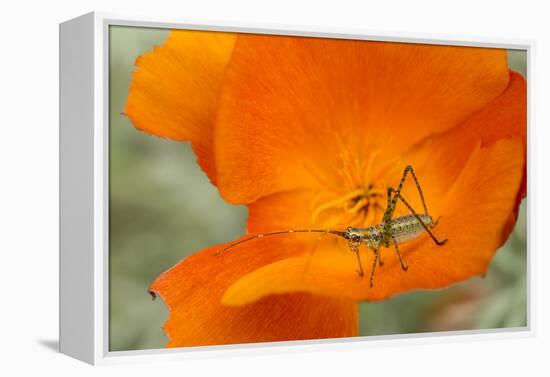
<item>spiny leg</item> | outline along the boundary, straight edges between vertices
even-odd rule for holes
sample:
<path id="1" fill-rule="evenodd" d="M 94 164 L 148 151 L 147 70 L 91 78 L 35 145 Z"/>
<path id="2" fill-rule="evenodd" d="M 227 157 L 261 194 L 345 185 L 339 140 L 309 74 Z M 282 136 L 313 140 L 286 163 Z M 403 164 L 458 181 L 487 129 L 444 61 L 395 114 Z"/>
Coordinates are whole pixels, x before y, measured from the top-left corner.
<path id="1" fill-rule="evenodd" d="M 359 249 L 358 247 L 354 252 L 355 252 L 357 258 L 357 262 L 359 267 L 358 274 L 361 277 L 365 276 L 364 275 L 364 273 L 361 261 Z"/>
<path id="2" fill-rule="evenodd" d="M 384 215 L 384 221 L 389 221 L 392 217 L 397 203 L 398 195 L 400 195 L 401 191 L 403 187 L 407 176 L 410 171 L 413 178 L 421 199 L 425 214 L 429 215 L 427 207 L 422 190 L 417 177 L 411 165 L 407 165 L 404 170 L 403 175 L 398 185 L 397 189 L 388 188 L 388 202 L 385 214 Z M 396 194 L 392 197 L 392 192 Z"/>
<path id="3" fill-rule="evenodd" d="M 374 256 L 373 261 L 371 273 L 370 278 L 370 287 L 372 288 L 374 285 L 374 274 L 376 266 L 377 261 L 379 257 L 379 250 L 377 249 L 373 249 Z"/>
<path id="4" fill-rule="evenodd" d="M 355 253 L 359 267 L 358 274 L 361 278 L 364 274 L 364 273 L 360 257 L 359 249 L 360 243 L 360 241 L 358 241 L 350 240 L 348 245 L 351 252 Z"/>
<path id="5" fill-rule="evenodd" d="M 413 178 L 421 199 L 422 204 L 426 215 L 429 215 L 427 207 L 422 190 L 417 177 L 411 165 L 407 165 L 404 171 L 404 174 L 401 181 L 397 191 L 400 194 L 403 185 L 408 172 L 410 172 Z"/>
<path id="6" fill-rule="evenodd" d="M 387 191 L 387 206 L 383 216 L 383 221 L 390 220 L 393 215 L 396 203 L 397 202 L 392 199 L 392 194 L 395 190 L 393 188 L 389 187 Z"/>
<path id="7" fill-rule="evenodd" d="M 441 241 L 439 241 L 431 231 L 429 227 L 423 222 L 419 216 L 414 210 L 410 204 L 403 198 L 401 194 L 390 188 L 390 189 L 394 191 L 394 197 L 400 199 L 415 217 L 437 245 L 440 246 L 444 245 L 447 241 L 447 239 L 445 239 Z"/>
<path id="8" fill-rule="evenodd" d="M 387 206 L 384 212 L 382 219 L 383 235 L 387 235 L 391 234 L 391 222 L 394 210 L 395 210 L 396 202 L 395 198 L 396 197 L 392 198 L 392 194 L 395 190 L 393 188 L 389 187 L 387 191 Z"/>
<path id="9" fill-rule="evenodd" d="M 402 268 L 405 271 L 409 270 L 407 265 L 404 261 L 401 254 L 399 249 L 398 244 L 394 236 L 392 234 L 392 240 L 398 257 Z"/>

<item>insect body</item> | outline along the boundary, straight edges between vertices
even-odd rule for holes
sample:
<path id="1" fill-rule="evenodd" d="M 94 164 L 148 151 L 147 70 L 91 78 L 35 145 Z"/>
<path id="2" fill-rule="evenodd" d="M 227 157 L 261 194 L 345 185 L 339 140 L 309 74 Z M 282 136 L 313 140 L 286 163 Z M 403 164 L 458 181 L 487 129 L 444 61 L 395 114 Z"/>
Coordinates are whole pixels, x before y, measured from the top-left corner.
<path id="1" fill-rule="evenodd" d="M 388 225 L 384 223 L 365 228 L 354 228 L 350 227 L 346 229 L 344 236 L 349 242 L 349 246 L 350 250 L 356 253 L 359 267 L 358 275 L 363 276 L 363 271 L 358 248 L 362 242 L 375 254 L 371 275 L 371 286 L 373 286 L 373 279 L 377 261 L 382 265 L 379 252 L 380 247 L 386 247 L 395 246 L 402 268 L 405 272 L 408 268 L 401 255 L 398 244 L 412 240 L 417 238 L 425 232 L 427 228 L 430 229 L 436 225 L 430 215 L 421 214 L 421 215 L 412 214 L 390 219 Z M 444 244 L 446 240 L 439 243 Z"/>
<path id="2" fill-rule="evenodd" d="M 425 231 L 421 223 L 421 222 L 431 228 L 434 223 L 430 215 L 421 215 L 417 215 L 420 217 L 420 221 L 413 215 L 407 215 L 398 217 L 391 220 L 391 232 L 398 243 L 412 240 L 420 236 Z M 349 233 L 349 237 L 358 236 L 362 238 L 362 239 L 369 248 L 375 248 L 381 246 L 381 241 L 383 240 L 383 234 L 384 228 L 382 224 L 364 228 L 347 228 L 346 233 Z M 389 240 L 384 240 L 384 244 L 382 246 L 389 247 L 390 243 Z"/>
<path id="3" fill-rule="evenodd" d="M 382 265 L 380 257 L 380 247 L 389 247 L 394 246 L 402 268 L 405 272 L 408 268 L 401 255 L 398 244 L 415 239 L 425 232 L 429 235 L 436 245 L 441 246 L 446 243 L 447 239 L 439 241 L 431 231 L 437 224 L 428 213 L 422 191 L 412 167 L 407 166 L 400 182 L 396 189 L 389 187 L 387 191 L 388 203 L 380 224 L 364 228 L 347 227 L 344 231 L 331 229 L 303 229 L 278 231 L 254 235 L 234 243 L 216 252 L 219 254 L 242 243 L 267 236 L 272 236 L 293 233 L 313 233 L 330 234 L 347 240 L 349 248 L 356 256 L 359 268 L 358 273 L 360 277 L 364 274 L 359 252 L 360 245 L 365 244 L 367 248 L 373 252 L 374 256 L 370 279 L 370 287 L 374 286 L 374 274 L 377 262 Z M 404 198 L 401 194 L 402 187 L 410 171 L 419 193 L 423 206 L 424 214 L 418 214 Z M 411 213 L 406 215 L 393 218 L 394 211 L 399 199 Z"/>

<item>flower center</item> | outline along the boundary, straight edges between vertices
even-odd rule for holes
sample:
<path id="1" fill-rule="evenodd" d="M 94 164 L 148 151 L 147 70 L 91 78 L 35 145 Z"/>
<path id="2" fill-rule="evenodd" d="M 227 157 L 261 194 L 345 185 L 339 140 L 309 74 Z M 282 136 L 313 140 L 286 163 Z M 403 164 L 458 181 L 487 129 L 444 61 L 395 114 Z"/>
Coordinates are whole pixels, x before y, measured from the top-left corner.
<path id="1" fill-rule="evenodd" d="M 321 189 L 311 202 L 310 210 L 313 222 L 321 226 L 332 228 L 355 227 L 366 227 L 380 223 L 386 206 L 387 196 L 387 185 L 383 175 L 384 170 L 376 162 L 381 151 L 376 145 L 370 145 L 363 148 L 354 148 L 355 153 L 351 153 L 349 147 L 342 147 L 342 151 L 332 163 L 323 166 L 323 171 L 319 170 L 307 169 L 316 179 L 320 184 Z"/>
<path id="2" fill-rule="evenodd" d="M 316 200 L 312 214 L 314 222 L 321 222 L 331 227 L 343 227 L 347 226 L 364 227 L 372 225 L 378 222 L 384 210 L 383 206 L 385 191 L 380 185 L 369 184 L 365 187 L 358 187 L 352 190 L 333 197 L 327 200 Z"/>

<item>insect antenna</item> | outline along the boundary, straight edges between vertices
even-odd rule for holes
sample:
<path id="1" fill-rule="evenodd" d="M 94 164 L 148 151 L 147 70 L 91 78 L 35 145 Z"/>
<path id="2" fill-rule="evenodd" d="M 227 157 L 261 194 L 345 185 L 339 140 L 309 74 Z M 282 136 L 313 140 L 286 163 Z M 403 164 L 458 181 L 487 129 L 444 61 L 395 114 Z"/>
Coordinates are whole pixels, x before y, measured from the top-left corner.
<path id="1" fill-rule="evenodd" d="M 236 242 L 214 253 L 214 255 L 218 255 L 224 252 L 229 249 L 246 242 L 251 241 L 258 238 L 262 238 L 266 236 L 272 236 L 284 234 L 297 233 L 315 233 L 332 234 L 345 239 L 349 239 L 348 238 L 345 232 L 336 230 L 307 229 L 301 229 L 297 230 L 293 230 L 277 231 L 265 233 L 254 235 L 242 240 Z"/>

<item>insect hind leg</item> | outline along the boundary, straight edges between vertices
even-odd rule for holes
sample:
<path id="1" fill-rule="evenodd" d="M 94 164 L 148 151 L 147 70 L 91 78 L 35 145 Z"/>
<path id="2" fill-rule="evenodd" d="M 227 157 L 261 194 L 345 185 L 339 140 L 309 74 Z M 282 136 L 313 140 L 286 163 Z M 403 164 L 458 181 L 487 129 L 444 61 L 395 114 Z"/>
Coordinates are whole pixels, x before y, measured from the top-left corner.
<path id="1" fill-rule="evenodd" d="M 403 203 L 409 210 L 412 214 L 419 222 L 424 229 L 430 236 L 435 243 L 436 245 L 441 246 L 445 244 L 448 240 L 449 239 L 445 239 L 441 241 L 437 239 L 430 229 L 430 227 L 423 222 L 419 216 L 408 202 L 404 199 L 400 193 L 390 188 L 390 190 L 393 190 L 394 194 L 394 198 L 397 198 L 403 202 Z"/>
<path id="2" fill-rule="evenodd" d="M 412 166 L 411 165 L 407 165 L 404 170 L 404 172 L 400 182 L 396 191 L 398 193 L 396 194 L 401 194 L 401 191 L 404 185 L 408 173 L 410 173 L 413 178 L 415 184 L 417 189 L 423 206 L 424 212 L 426 215 L 430 215 L 429 214 L 423 193 L 422 189 L 420 185 L 417 177 Z"/>
<path id="3" fill-rule="evenodd" d="M 393 216 L 401 190 L 403 189 L 406 179 L 409 174 L 412 176 L 420 197 L 425 214 L 429 215 L 423 192 L 415 172 L 411 165 L 407 165 L 404 170 L 403 175 L 396 189 L 389 187 L 387 193 L 387 205 L 385 213 L 383 218 L 384 222 L 389 222 Z"/>

